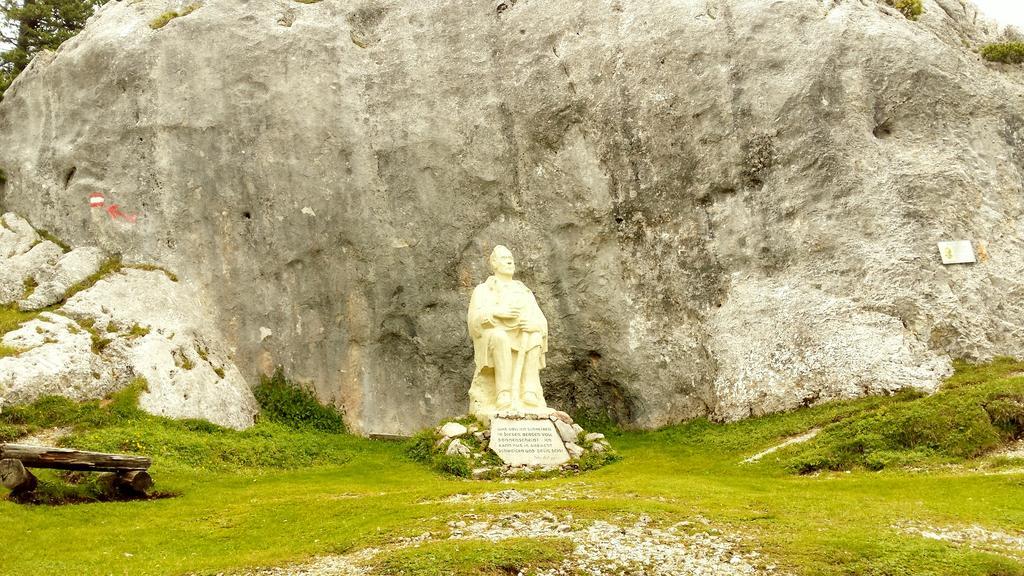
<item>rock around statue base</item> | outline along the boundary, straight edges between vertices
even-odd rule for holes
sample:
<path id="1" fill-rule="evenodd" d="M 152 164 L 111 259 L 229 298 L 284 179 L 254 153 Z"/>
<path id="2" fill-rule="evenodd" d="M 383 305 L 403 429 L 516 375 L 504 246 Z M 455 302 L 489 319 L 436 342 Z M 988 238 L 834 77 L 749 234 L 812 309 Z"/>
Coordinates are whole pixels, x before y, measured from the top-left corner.
<path id="1" fill-rule="evenodd" d="M 618 459 L 601 433 L 588 434 L 564 412 L 552 411 L 549 415 L 500 413 L 490 419 L 489 425 L 478 421 L 474 424 L 464 425 L 457 422 L 447 422 L 436 428 L 432 439 L 427 436 L 426 441 L 433 442 L 432 453 L 450 464 L 440 469 L 449 473 L 455 473 L 450 459 L 465 459 L 465 468 L 473 478 L 484 479 L 506 476 L 529 477 L 535 474 L 548 475 L 553 472 L 571 473 L 602 466 Z"/>

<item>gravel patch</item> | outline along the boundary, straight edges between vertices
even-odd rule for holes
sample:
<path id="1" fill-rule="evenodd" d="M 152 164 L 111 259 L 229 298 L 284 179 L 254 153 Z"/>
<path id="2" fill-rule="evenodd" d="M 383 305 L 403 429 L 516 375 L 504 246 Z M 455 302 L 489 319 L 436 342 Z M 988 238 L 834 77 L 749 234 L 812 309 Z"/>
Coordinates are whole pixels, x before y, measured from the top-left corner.
<path id="1" fill-rule="evenodd" d="M 368 576 L 373 574 L 366 565 L 381 550 L 372 548 L 368 548 L 349 555 L 323 556 L 307 563 L 281 567 L 264 568 L 250 571 L 230 573 L 239 576 Z"/>
<path id="2" fill-rule="evenodd" d="M 1019 458 L 1024 459 L 1024 439 L 1012 443 L 1000 450 L 993 453 L 992 456 L 1000 456 L 1010 458 Z"/>
<path id="3" fill-rule="evenodd" d="M 906 522 L 892 526 L 903 533 L 981 550 L 1010 556 L 1018 559 L 1024 555 L 1024 532 L 1010 533 L 993 530 L 989 530 L 977 525 L 973 525 L 965 527 L 942 527 L 932 526 L 919 522 Z"/>
<path id="4" fill-rule="evenodd" d="M 521 573 L 520 576 L 782 576 L 775 566 L 757 552 L 745 550 L 738 536 L 722 534 L 710 527 L 710 522 L 701 518 L 664 527 L 655 527 L 647 516 L 627 520 L 579 522 L 570 515 L 559 516 L 552 513 L 515 512 L 496 516 L 469 514 L 448 523 L 450 532 L 447 536 L 425 532 L 418 536 L 398 539 L 385 548 L 372 548 L 345 555 L 319 557 L 307 563 L 232 573 L 241 576 L 369 576 L 375 573 L 370 567 L 374 558 L 383 551 L 412 547 L 438 540 L 482 540 L 497 542 L 512 538 L 567 538 L 574 546 L 573 553 L 557 567 Z"/>
<path id="5" fill-rule="evenodd" d="M 57 446 L 57 442 L 62 438 L 69 435 L 73 431 L 71 427 L 57 427 L 43 430 L 31 435 L 26 436 L 16 440 L 16 443 L 34 446 L 53 447 Z"/>
<path id="6" fill-rule="evenodd" d="M 445 503 L 516 503 L 530 501 L 544 501 L 567 500 L 594 499 L 593 495 L 580 494 L 573 489 L 550 490 L 524 490 L 508 489 L 495 492 L 477 493 L 473 494 L 465 493 L 455 494 L 439 501 Z M 426 503 L 435 503 L 431 501 Z"/>
<path id="7" fill-rule="evenodd" d="M 643 576 L 727 576 L 776 574 L 776 566 L 762 561 L 759 553 L 742 551 L 738 537 L 719 534 L 707 528 L 705 519 L 698 522 L 682 522 L 666 528 L 652 527 L 649 517 L 643 516 L 631 524 L 596 521 L 584 527 L 578 527 L 570 514 L 561 518 L 549 512 L 540 514 L 528 513 L 515 513 L 494 518 L 473 519 L 451 523 L 453 539 L 481 539 L 496 541 L 517 537 L 538 538 L 567 538 L 575 545 L 573 555 L 556 568 L 528 573 L 537 576 L 563 576 L 581 574 L 592 576 L 632 575 Z"/>

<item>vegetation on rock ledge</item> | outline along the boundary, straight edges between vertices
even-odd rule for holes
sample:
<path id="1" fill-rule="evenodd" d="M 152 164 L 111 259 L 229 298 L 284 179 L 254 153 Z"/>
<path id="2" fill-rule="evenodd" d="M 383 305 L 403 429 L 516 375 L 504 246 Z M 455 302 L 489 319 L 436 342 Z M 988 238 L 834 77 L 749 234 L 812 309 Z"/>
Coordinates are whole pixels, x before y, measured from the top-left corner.
<path id="1" fill-rule="evenodd" d="M 162 28 L 171 21 L 177 18 L 189 15 L 190 14 L 202 6 L 200 3 L 194 3 L 185 7 L 181 12 L 173 11 L 169 11 L 165 12 L 150 22 L 150 28 L 156 30 Z"/>
<path id="2" fill-rule="evenodd" d="M 985 46 L 981 49 L 981 54 L 985 60 L 1010 64 L 1019 64 L 1024 63 L 1024 42 L 1011 42 L 990 44 Z"/>
<path id="3" fill-rule="evenodd" d="M 900 11 L 907 19 L 916 20 L 923 12 L 923 5 L 922 0 L 885 0 L 886 3 Z"/>

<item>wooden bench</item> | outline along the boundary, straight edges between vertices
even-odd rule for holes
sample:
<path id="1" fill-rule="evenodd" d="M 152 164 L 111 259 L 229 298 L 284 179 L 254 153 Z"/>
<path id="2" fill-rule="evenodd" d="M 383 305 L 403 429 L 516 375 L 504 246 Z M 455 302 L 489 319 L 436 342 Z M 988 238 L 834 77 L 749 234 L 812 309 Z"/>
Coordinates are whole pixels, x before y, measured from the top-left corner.
<path id="1" fill-rule="evenodd" d="M 18 444 L 0 444 L 0 483 L 14 494 L 23 494 L 35 490 L 38 480 L 27 468 L 44 468 L 64 470 L 103 472 L 99 480 L 104 491 L 143 495 L 153 486 L 152 476 L 147 472 L 152 460 L 146 457 L 81 451 L 69 449 Z"/>

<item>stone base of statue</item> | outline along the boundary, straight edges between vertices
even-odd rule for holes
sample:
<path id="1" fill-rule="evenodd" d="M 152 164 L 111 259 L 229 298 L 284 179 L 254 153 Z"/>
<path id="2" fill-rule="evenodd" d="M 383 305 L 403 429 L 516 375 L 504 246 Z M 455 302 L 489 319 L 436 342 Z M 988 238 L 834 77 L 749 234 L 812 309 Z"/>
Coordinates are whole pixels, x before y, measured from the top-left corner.
<path id="1" fill-rule="evenodd" d="M 443 472 L 480 479 L 506 477 L 527 478 L 555 474 L 571 474 L 609 464 L 619 459 L 602 433 L 587 433 L 564 412 L 547 409 L 547 415 L 502 412 L 495 414 L 486 425 L 478 418 L 464 417 L 457 421 L 446 422 L 426 434 L 416 436 L 420 444 L 410 451 Z"/>

